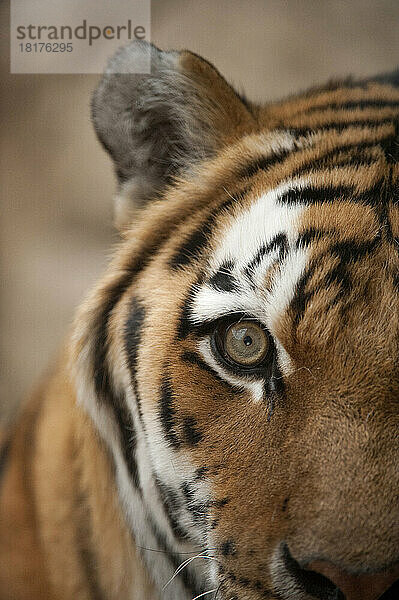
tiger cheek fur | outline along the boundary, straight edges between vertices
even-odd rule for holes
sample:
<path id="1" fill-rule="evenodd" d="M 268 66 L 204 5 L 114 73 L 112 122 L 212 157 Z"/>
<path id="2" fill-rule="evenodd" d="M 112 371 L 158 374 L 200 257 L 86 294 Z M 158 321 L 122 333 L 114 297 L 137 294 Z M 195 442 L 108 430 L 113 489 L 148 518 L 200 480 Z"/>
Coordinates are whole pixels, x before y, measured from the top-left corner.
<path id="1" fill-rule="evenodd" d="M 364 81 L 332 84 L 272 105 L 256 106 L 237 94 L 208 62 L 189 52 L 165 52 L 139 42 L 117 52 L 92 98 L 93 120 L 98 137 L 114 161 L 117 178 L 116 219 L 122 239 L 105 276 L 80 308 L 68 346 L 69 368 L 63 364 L 58 376 L 70 391 L 49 384 L 40 414 L 40 462 L 33 477 L 34 498 L 45 499 L 54 479 L 65 497 L 40 502 L 40 521 L 47 523 L 43 554 L 51 557 L 46 576 L 56 588 L 55 598 L 139 600 L 189 600 L 205 596 L 217 600 L 373 600 L 397 598 L 399 550 L 398 477 L 398 395 L 399 185 L 398 144 L 399 93 L 397 73 Z M 152 73 L 145 76 L 126 74 L 142 52 L 151 52 Z M 58 451 L 46 460 L 45 446 L 56 422 Z M 70 487 L 61 449 L 79 476 Z M 71 556 L 72 573 L 64 579 L 61 554 Z M 70 541 L 57 550 L 59 526 Z M 8 586 L 0 565 L 0 591 Z M 257 342 L 266 349 L 251 354 Z M 42 473 L 54 474 L 41 485 Z M 94 454 L 96 467 L 86 468 Z"/>

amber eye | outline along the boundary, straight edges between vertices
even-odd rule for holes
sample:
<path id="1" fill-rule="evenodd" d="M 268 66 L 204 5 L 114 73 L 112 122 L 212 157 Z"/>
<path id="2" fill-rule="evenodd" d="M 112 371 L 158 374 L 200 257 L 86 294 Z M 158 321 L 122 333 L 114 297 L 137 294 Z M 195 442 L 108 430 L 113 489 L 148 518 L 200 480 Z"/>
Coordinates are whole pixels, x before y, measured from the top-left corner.
<path id="1" fill-rule="evenodd" d="M 265 360 L 270 350 L 270 343 L 268 335 L 261 325 L 248 320 L 243 320 L 224 325 L 218 328 L 216 338 L 218 351 L 223 357 L 228 362 L 232 363 L 238 367 L 242 367 L 246 369 L 256 368 Z"/>

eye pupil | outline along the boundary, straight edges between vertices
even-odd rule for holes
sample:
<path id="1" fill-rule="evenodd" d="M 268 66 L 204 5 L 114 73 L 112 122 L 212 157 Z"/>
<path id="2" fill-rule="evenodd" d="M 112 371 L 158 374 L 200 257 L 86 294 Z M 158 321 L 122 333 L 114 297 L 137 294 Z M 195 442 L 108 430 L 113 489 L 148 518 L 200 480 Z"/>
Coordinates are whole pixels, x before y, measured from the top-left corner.
<path id="1" fill-rule="evenodd" d="M 248 335 L 246 335 L 243 340 L 243 341 L 245 345 L 246 346 L 250 346 L 252 343 L 252 338 Z"/>
<path id="2" fill-rule="evenodd" d="M 259 367 L 267 357 L 271 348 L 268 335 L 262 325 L 251 320 L 241 320 L 227 324 L 222 323 L 216 337 L 220 354 L 231 364 L 247 369 Z"/>

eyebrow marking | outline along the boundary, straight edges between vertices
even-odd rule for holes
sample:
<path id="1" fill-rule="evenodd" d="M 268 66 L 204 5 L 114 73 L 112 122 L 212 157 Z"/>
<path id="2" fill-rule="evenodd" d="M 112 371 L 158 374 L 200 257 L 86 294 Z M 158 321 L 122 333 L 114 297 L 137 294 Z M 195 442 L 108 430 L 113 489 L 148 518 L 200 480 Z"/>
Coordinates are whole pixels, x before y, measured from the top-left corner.
<path id="1" fill-rule="evenodd" d="M 253 259 L 249 263 L 245 269 L 244 273 L 250 280 L 252 277 L 253 271 L 259 266 L 263 258 L 268 254 L 274 250 L 278 250 L 280 259 L 284 258 L 288 250 L 288 241 L 286 233 L 279 233 L 269 242 L 261 246 Z"/>
<path id="2" fill-rule="evenodd" d="M 234 263 L 231 261 L 227 261 L 222 263 L 219 268 L 213 276 L 208 280 L 208 284 L 217 291 L 231 292 L 239 289 L 237 280 L 233 274 Z"/>

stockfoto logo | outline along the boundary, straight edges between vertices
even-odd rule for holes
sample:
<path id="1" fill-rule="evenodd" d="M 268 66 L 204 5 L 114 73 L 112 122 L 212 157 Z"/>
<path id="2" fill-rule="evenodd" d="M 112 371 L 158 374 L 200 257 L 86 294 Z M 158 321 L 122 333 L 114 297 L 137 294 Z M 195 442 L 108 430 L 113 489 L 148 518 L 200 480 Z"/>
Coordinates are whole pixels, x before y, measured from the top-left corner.
<path id="1" fill-rule="evenodd" d="M 115 39 L 120 40 L 129 40 L 136 39 L 141 40 L 146 39 L 146 31 L 144 25 L 139 25 L 133 26 L 130 18 L 125 25 L 119 25 L 113 26 L 109 25 L 101 26 L 89 24 L 85 18 L 81 24 L 74 28 L 69 25 L 35 25 L 31 24 L 27 25 L 19 25 L 16 29 L 18 40 L 45 41 L 74 40 L 88 40 L 90 46 L 95 41 L 101 39 L 111 40 Z"/>
<path id="2" fill-rule="evenodd" d="M 120 46 L 133 40 L 150 40 L 150 0 L 113 0 L 112 4 L 107 0 L 64 0 L 11 0 L 11 73 L 101 73 L 107 60 Z M 143 50 L 137 64 L 129 66 L 129 72 L 150 73 L 150 50 Z"/>

